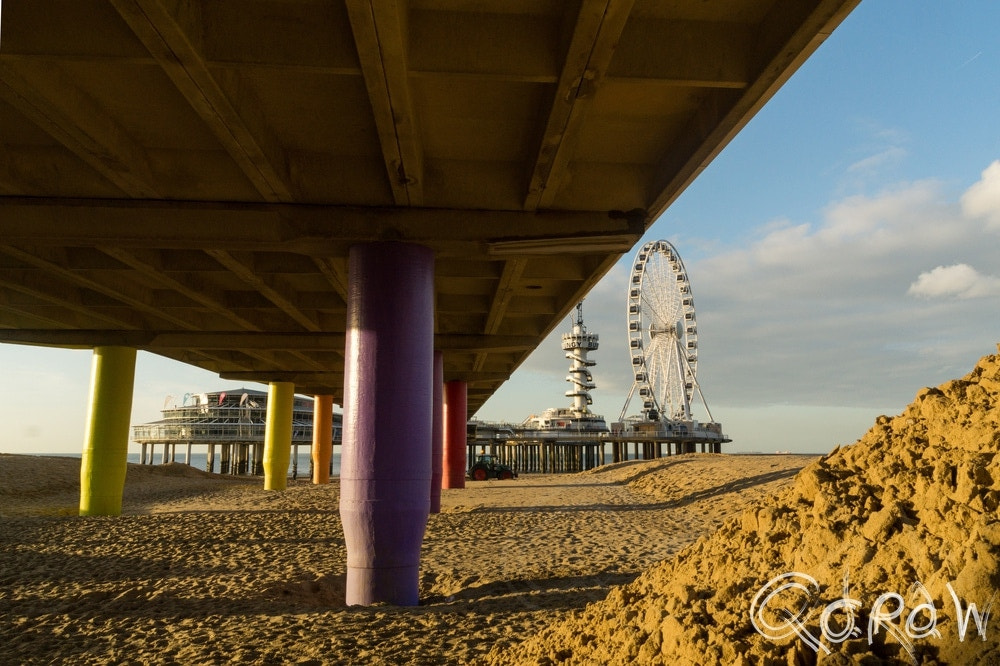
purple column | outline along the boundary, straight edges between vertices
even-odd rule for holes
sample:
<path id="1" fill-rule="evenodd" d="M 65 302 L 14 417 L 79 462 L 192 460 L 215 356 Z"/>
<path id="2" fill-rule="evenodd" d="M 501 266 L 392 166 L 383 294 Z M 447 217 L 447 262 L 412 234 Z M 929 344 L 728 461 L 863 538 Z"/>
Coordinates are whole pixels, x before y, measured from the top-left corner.
<path id="1" fill-rule="evenodd" d="M 349 605 L 385 602 L 398 605 L 416 605 L 419 601 L 419 559 L 430 504 L 433 355 L 433 252 L 425 246 L 388 242 L 355 246 L 350 249 L 347 336 L 345 358 L 340 510 L 347 551 L 346 601 Z"/>
<path id="2" fill-rule="evenodd" d="M 434 351 L 433 384 L 433 416 L 432 439 L 430 503 L 430 513 L 440 513 L 443 469 L 443 392 L 444 388 L 443 377 L 443 351 Z"/>

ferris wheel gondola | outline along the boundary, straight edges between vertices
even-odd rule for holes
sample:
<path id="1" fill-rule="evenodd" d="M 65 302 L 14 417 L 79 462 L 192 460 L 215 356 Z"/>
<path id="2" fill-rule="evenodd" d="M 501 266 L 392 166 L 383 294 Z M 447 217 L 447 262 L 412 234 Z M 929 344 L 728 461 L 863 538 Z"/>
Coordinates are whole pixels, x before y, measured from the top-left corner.
<path id="1" fill-rule="evenodd" d="M 643 418 L 650 421 L 671 420 L 691 420 L 691 404 L 698 389 L 697 378 L 698 344 L 696 315 L 691 287 L 685 267 L 675 247 L 666 240 L 647 242 L 636 255 L 629 278 L 627 305 L 627 333 L 634 381 L 622 413 L 622 419 L 633 396 L 637 394 L 641 401 Z"/>

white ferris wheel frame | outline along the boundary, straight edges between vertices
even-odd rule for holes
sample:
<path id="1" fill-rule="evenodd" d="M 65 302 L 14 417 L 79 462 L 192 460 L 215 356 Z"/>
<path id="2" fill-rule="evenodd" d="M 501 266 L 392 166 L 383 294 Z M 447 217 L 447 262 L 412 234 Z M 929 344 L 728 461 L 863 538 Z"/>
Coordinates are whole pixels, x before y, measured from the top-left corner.
<path id="1" fill-rule="evenodd" d="M 636 255 L 630 275 L 627 303 L 627 330 L 634 382 L 622 413 L 622 420 L 633 395 L 637 394 L 642 404 L 643 415 L 649 420 L 691 420 L 691 404 L 696 391 L 700 392 L 697 381 L 698 339 L 694 301 L 686 269 L 675 247 L 666 240 L 647 242 Z"/>

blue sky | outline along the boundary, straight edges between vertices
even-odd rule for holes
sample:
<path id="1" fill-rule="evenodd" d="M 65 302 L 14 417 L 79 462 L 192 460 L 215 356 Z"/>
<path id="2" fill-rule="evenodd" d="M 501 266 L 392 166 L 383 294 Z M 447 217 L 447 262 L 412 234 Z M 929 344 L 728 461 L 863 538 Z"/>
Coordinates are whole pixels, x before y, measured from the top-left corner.
<path id="1" fill-rule="evenodd" d="M 699 330 L 699 380 L 713 414 L 734 441 L 726 450 L 824 452 L 860 438 L 879 414 L 898 414 L 919 389 L 962 376 L 1000 341 L 1000 163 L 1000 124 L 995 120 L 1000 109 L 1000 3 L 993 1 L 865 0 L 649 231 L 644 240 L 667 239 L 677 246 L 687 266 L 697 307 Z M 89 352 L 0 345 L 1 452 L 80 452 L 92 357 Z M 594 409 L 613 421 L 622 409 L 630 381 L 625 332 L 625 285 L 632 258 L 630 253 L 594 288 L 584 305 L 588 329 L 602 337 L 595 370 Z M 549 406 L 567 406 L 566 362 L 558 342 L 566 321 L 478 413 L 479 418 L 518 421 Z M 140 352 L 137 366 L 133 423 L 155 420 L 167 395 L 239 387 L 205 372 Z"/>

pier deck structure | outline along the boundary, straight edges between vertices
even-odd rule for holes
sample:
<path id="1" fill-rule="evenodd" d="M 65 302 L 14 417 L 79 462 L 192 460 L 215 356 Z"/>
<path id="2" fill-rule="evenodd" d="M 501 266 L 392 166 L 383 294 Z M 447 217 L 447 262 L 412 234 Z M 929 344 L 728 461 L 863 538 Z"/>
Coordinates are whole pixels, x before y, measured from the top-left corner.
<path id="1" fill-rule="evenodd" d="M 265 487 L 271 489 L 290 447 L 291 392 L 327 397 L 344 406 L 344 453 L 353 471 L 340 496 L 348 558 L 347 603 L 417 603 L 419 535 L 409 527 L 429 513 L 434 399 L 435 350 L 452 400 L 473 415 L 853 10 L 860 0 L 584 0 L 580 1 L 286 0 L 24 0 L 0 2 L 0 342 L 93 349 L 95 360 L 81 478 L 81 514 L 119 515 L 129 434 L 128 413 L 138 351 L 158 354 L 240 382 L 262 382 L 281 404 L 266 428 Z M 465 455 L 464 432 L 444 429 L 453 454 Z M 407 581 L 394 579 L 404 560 Z M 383 339 L 400 345 L 387 353 Z"/>
<path id="2" fill-rule="evenodd" d="M 478 454 L 488 453 L 520 473 L 552 473 L 585 471 L 605 464 L 636 460 L 647 460 L 684 453 L 720 453 L 722 444 L 732 441 L 715 424 L 701 424 L 696 422 L 639 424 L 623 427 L 619 424 L 613 424 L 611 430 L 605 432 L 562 430 L 530 430 L 515 424 L 497 424 L 471 421 L 468 430 L 468 458 L 473 461 Z"/>

